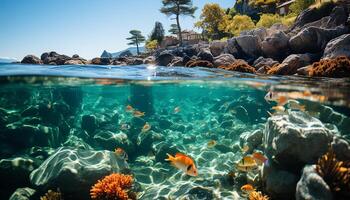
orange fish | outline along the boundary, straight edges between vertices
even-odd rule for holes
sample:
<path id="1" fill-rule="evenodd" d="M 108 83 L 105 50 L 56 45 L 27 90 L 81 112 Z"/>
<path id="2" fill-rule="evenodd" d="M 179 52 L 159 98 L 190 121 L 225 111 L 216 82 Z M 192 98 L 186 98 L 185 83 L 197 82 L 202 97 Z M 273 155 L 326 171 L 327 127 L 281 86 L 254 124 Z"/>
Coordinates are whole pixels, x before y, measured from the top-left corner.
<path id="1" fill-rule="evenodd" d="M 282 106 L 286 104 L 287 103 L 289 99 L 302 99 L 306 100 L 315 101 L 322 103 L 326 101 L 327 101 L 327 97 L 323 95 L 313 94 L 310 91 L 306 90 L 307 91 L 299 92 L 301 91 L 287 92 L 283 92 L 269 91 L 264 98 L 265 98 L 266 101 L 274 101 L 278 103 L 278 105 Z"/>
<path id="2" fill-rule="evenodd" d="M 127 113 L 128 112 L 132 112 L 134 109 L 131 105 L 127 105 L 126 108 Z"/>
<path id="3" fill-rule="evenodd" d="M 182 109 L 178 106 L 179 107 L 174 108 L 174 113 L 176 114 L 180 112 L 181 110 Z"/>
<path id="4" fill-rule="evenodd" d="M 268 160 L 269 159 L 265 157 L 262 153 L 256 152 L 252 154 L 252 156 L 258 165 L 261 165 L 265 163 L 266 165 L 266 163 Z"/>
<path id="5" fill-rule="evenodd" d="M 245 156 L 236 166 L 239 171 L 247 172 L 255 170 L 259 167 L 258 166 L 255 160 L 252 156 Z"/>
<path id="6" fill-rule="evenodd" d="M 115 154 L 120 157 L 126 161 L 128 161 L 128 156 L 126 152 L 121 148 L 116 148 L 115 150 Z"/>
<path id="7" fill-rule="evenodd" d="M 210 140 L 207 144 L 208 147 L 210 148 L 214 147 L 217 143 L 215 140 Z"/>
<path id="8" fill-rule="evenodd" d="M 181 170 L 185 173 L 190 176 L 198 176 L 198 172 L 194 162 L 193 159 L 186 155 L 181 153 L 176 153 L 175 157 L 169 154 L 167 159 L 164 160 L 169 161 L 170 161 L 173 166 Z"/>
<path id="9" fill-rule="evenodd" d="M 133 113 L 133 116 L 136 117 L 141 117 L 145 116 L 145 112 L 143 112 L 135 110 Z"/>
<path id="10" fill-rule="evenodd" d="M 143 133 L 149 131 L 151 128 L 151 126 L 146 122 L 142 129 L 142 131 Z"/>
<path id="11" fill-rule="evenodd" d="M 245 184 L 247 185 L 243 185 L 241 188 L 241 191 L 247 194 L 249 194 L 249 193 L 254 191 L 255 190 L 253 186 L 254 185 L 249 184 Z"/>

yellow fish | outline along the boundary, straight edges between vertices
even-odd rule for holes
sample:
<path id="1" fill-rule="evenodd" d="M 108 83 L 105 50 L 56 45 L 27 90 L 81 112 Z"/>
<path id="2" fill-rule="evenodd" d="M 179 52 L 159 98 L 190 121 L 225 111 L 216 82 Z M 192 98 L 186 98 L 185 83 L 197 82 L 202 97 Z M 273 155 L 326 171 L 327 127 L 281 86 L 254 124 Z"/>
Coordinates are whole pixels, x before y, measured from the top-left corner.
<path id="1" fill-rule="evenodd" d="M 255 160 L 252 156 L 245 156 L 238 164 L 237 162 L 237 166 L 236 166 L 239 171 L 247 172 L 256 170 L 258 167 L 258 166 Z"/>

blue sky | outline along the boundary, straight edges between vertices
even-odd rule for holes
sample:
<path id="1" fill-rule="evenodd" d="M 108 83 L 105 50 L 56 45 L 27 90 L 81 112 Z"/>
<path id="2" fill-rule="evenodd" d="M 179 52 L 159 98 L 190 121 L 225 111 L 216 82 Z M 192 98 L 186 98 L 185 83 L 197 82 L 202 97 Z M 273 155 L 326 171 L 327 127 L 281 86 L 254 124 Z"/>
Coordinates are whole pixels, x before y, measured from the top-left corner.
<path id="1" fill-rule="evenodd" d="M 167 31 L 170 25 L 175 22 L 158 11 L 162 5 L 161 0 L 0 0 L 0 57 L 7 57 L 21 59 L 26 55 L 31 54 L 40 56 L 42 52 L 55 50 L 59 53 L 66 54 L 70 56 L 76 53 L 83 57 L 88 59 L 99 56 L 103 50 L 114 52 L 127 48 L 127 42 L 125 38 L 129 36 L 129 30 L 134 29 L 140 29 L 144 35 L 148 35 L 151 31 L 156 20 L 162 22 Z M 194 5 L 199 8 L 195 14 L 196 18 L 186 17 L 181 18 L 183 28 L 188 29 L 193 28 L 194 22 L 198 20 L 201 10 L 206 3 L 218 3 L 224 8 L 232 7 L 236 0 L 194 0 Z"/>

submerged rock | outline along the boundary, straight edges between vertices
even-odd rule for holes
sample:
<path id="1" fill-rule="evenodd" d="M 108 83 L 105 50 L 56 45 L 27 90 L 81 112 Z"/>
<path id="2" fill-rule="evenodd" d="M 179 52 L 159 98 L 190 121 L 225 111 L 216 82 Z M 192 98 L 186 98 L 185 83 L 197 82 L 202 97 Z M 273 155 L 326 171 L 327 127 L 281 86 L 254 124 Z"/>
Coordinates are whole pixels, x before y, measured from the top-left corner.
<path id="1" fill-rule="evenodd" d="M 269 158 L 274 157 L 279 164 L 285 168 L 298 171 L 304 164 L 317 162 L 315 161 L 326 152 L 329 144 L 333 138 L 333 133 L 328 129 L 317 119 L 310 116 L 305 113 L 297 111 L 290 111 L 288 115 L 274 116 L 269 118 L 264 132 L 264 144 L 265 150 Z"/>
<path id="2" fill-rule="evenodd" d="M 27 188 L 19 188 L 13 193 L 9 199 L 10 200 L 29 200 L 33 199 L 34 193 L 35 195 L 36 190 L 26 187 Z"/>
<path id="3" fill-rule="evenodd" d="M 106 151 L 75 150 L 64 148 L 60 148 L 52 155 L 37 169 L 30 174 L 30 180 L 33 186 L 43 192 L 51 188 L 60 188 L 61 192 L 66 195 L 72 197 L 70 198 L 80 200 L 89 198 L 89 191 L 92 185 L 105 176 L 115 172 L 123 172 L 128 171 L 128 165 L 123 159 L 116 156 L 114 152 Z"/>
<path id="4" fill-rule="evenodd" d="M 279 199 L 290 200 L 294 199 L 295 190 L 295 186 L 298 180 L 298 177 L 294 174 L 284 170 L 273 169 L 267 174 L 266 175 L 266 184 L 265 188 L 270 197 L 274 199 Z"/>
<path id="5" fill-rule="evenodd" d="M 315 169 L 315 165 L 308 165 L 304 167 L 303 172 L 301 178 L 297 184 L 295 196 L 296 200 L 331 200 L 333 199 L 331 190 L 327 184 L 323 179 L 323 178 L 319 176 Z"/>

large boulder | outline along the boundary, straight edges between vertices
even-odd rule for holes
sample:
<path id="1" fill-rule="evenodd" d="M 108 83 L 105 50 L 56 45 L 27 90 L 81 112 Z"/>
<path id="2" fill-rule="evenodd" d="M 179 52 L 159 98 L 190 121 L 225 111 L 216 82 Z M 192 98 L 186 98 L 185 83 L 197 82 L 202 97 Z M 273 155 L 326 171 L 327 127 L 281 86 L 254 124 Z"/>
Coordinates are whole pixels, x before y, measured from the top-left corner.
<path id="1" fill-rule="evenodd" d="M 37 57 L 33 55 L 28 55 L 24 57 L 21 62 L 23 64 L 43 64 L 43 62 Z"/>
<path id="2" fill-rule="evenodd" d="M 254 29 L 251 30 L 243 31 L 239 34 L 243 36 L 246 35 L 257 36 L 260 41 L 262 41 L 268 36 L 268 32 L 265 27 L 262 27 Z"/>
<path id="3" fill-rule="evenodd" d="M 350 57 L 350 34 L 345 34 L 343 35 L 333 39 L 327 44 L 325 49 L 324 52 L 323 58 L 335 58 L 339 56 L 345 56 Z"/>
<path id="4" fill-rule="evenodd" d="M 323 51 L 330 40 L 348 32 L 348 28 L 344 26 L 340 26 L 334 29 L 326 29 L 312 26 L 304 29 L 290 39 L 289 42 L 291 48 L 294 53 L 318 53 Z"/>
<path id="5" fill-rule="evenodd" d="M 279 64 L 278 61 L 276 61 L 271 58 L 268 58 L 260 57 L 254 61 L 253 66 L 256 70 L 257 70 L 263 67 L 270 67 L 274 65 Z"/>
<path id="6" fill-rule="evenodd" d="M 266 38 L 265 39 L 261 44 L 261 48 L 263 53 L 266 57 L 278 59 L 284 58 L 285 56 L 289 54 L 289 45 L 288 47 L 289 36 L 284 33 L 285 32 L 280 31 Z"/>
<path id="7" fill-rule="evenodd" d="M 197 57 L 201 60 L 210 61 L 208 62 L 213 62 L 214 58 L 210 50 L 208 49 L 201 49 L 198 54 Z"/>
<path id="8" fill-rule="evenodd" d="M 297 170 L 306 164 L 315 163 L 319 157 L 323 155 L 327 150 L 329 145 L 333 138 L 333 132 L 323 125 L 323 123 L 317 119 L 312 117 L 305 113 L 300 111 L 289 111 L 289 115 L 278 115 L 269 118 L 264 133 L 264 146 L 268 157 L 270 158 L 274 157 L 276 161 L 279 165 L 289 169 L 291 168 Z"/>
<path id="9" fill-rule="evenodd" d="M 68 56 L 61 54 L 63 55 L 56 53 L 58 52 L 51 51 L 53 52 L 46 52 L 41 55 L 41 58 L 44 64 L 57 65 L 64 65 L 66 61 L 71 60 L 72 58 Z"/>
<path id="10" fill-rule="evenodd" d="M 277 65 L 271 68 L 268 72 L 268 74 L 283 75 L 292 75 L 296 73 L 297 73 L 298 69 L 306 66 L 307 65 L 311 64 L 313 60 L 313 56 L 310 54 L 293 54 L 289 56 L 279 65 Z"/>
<path id="11" fill-rule="evenodd" d="M 234 60 L 236 60 L 234 56 L 230 54 L 222 54 L 220 55 L 216 57 L 215 57 L 213 62 L 215 67 L 223 66 L 227 66 L 230 65 L 236 61 Z"/>
<path id="12" fill-rule="evenodd" d="M 236 58 L 240 58 L 248 60 L 254 60 L 260 56 L 261 54 L 261 42 L 258 36 L 248 35 L 243 35 L 241 36 L 235 37 L 228 40 L 228 43 L 226 47 L 226 51 L 231 54 L 233 54 Z"/>
<path id="13" fill-rule="evenodd" d="M 164 51 L 160 53 L 159 56 L 156 57 L 156 64 L 160 66 L 166 66 L 176 57 L 168 51 Z"/>
<path id="14" fill-rule="evenodd" d="M 216 57 L 223 53 L 226 45 L 227 45 L 227 42 L 223 41 L 219 41 L 217 40 L 215 41 L 214 41 L 210 43 L 210 47 L 209 48 L 213 56 Z"/>
<path id="15" fill-rule="evenodd" d="M 332 193 L 329 187 L 322 177 L 321 178 L 315 169 L 315 165 L 308 165 L 304 167 L 303 172 L 301 178 L 297 184 L 295 196 L 296 200 L 332 200 L 333 198 Z"/>
<path id="16" fill-rule="evenodd" d="M 124 159 L 116 156 L 114 152 L 106 151 L 75 150 L 66 148 L 60 148 L 52 155 L 37 169 L 30 174 L 30 181 L 35 188 L 42 192 L 52 188 L 60 188 L 60 191 L 67 196 L 69 196 L 73 199 L 81 200 L 85 199 L 89 199 L 89 191 L 92 185 L 105 176 L 115 172 L 116 173 L 120 173 L 128 171 L 128 166 Z"/>

